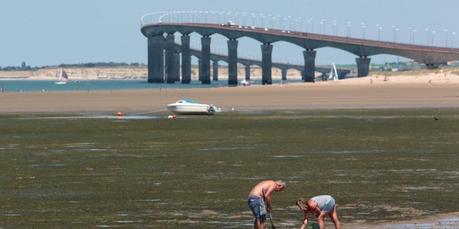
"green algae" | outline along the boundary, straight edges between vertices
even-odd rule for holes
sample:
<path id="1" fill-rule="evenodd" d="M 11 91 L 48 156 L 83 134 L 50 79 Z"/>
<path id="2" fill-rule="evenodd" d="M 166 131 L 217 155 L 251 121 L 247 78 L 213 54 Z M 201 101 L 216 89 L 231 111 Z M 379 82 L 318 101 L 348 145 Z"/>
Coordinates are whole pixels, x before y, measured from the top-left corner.
<path id="1" fill-rule="evenodd" d="M 200 228 L 233 228 L 248 227 L 252 224 L 245 197 L 251 187 L 261 179 L 284 179 L 288 186 L 284 192 L 273 194 L 273 204 L 276 223 L 285 228 L 299 226 L 302 217 L 294 205 L 297 198 L 321 194 L 332 194 L 339 204 L 339 212 L 344 223 L 358 220 L 371 222 L 412 218 L 431 214 L 457 211 L 459 183 L 459 109 L 416 109 L 411 110 L 345 110 L 248 113 L 230 113 L 213 116 L 181 117 L 173 121 L 165 119 L 128 120 L 106 119 L 72 119 L 13 116 L 0 116 L 0 202 L 0 227 L 53 227 L 57 228 L 106 227 L 142 227 L 165 228 L 189 227 Z"/>

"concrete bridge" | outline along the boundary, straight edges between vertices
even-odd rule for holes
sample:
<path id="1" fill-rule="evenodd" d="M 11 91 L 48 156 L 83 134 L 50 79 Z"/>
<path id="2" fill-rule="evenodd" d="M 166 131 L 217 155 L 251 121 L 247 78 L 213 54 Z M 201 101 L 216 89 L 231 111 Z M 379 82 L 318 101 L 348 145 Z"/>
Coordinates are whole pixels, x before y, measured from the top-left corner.
<path id="1" fill-rule="evenodd" d="M 183 83 L 188 83 L 192 80 L 187 77 L 183 77 L 180 81 L 180 75 L 179 68 L 175 67 L 180 65 L 180 60 L 179 56 L 182 51 L 182 45 L 178 44 L 175 44 L 174 61 L 174 69 L 170 69 L 174 72 L 173 73 L 172 77 L 164 77 L 166 82 L 173 83 L 179 81 Z M 229 56 L 222 54 L 211 53 L 210 58 L 212 62 L 212 80 L 217 81 L 219 80 L 219 62 L 224 62 L 229 63 Z M 294 64 L 287 63 L 273 62 L 272 67 L 280 69 L 282 76 L 282 80 L 288 80 L 287 77 L 288 70 L 296 70 L 302 72 L 303 76 L 303 66 Z M 262 65 L 261 61 L 259 60 L 238 57 L 237 62 L 245 67 L 245 80 L 251 80 L 251 66 L 257 66 L 261 67 Z M 201 50 L 194 49 L 190 48 L 190 55 L 196 57 L 201 65 L 202 61 L 202 54 Z M 348 69 L 339 69 L 338 67 L 337 71 L 339 79 L 344 79 L 351 71 Z M 330 71 L 330 67 L 316 67 L 315 71 L 323 74 L 321 75 L 327 75 Z M 203 72 L 200 68 L 199 73 L 199 79 L 202 80 L 203 76 Z M 229 82 L 229 84 L 237 84 L 237 82 Z M 186 71 L 186 70 L 182 68 L 182 71 Z"/>
<path id="2" fill-rule="evenodd" d="M 304 64 L 301 68 L 305 82 L 314 82 L 316 69 L 315 62 L 317 48 L 332 47 L 352 53 L 356 55 L 357 68 L 359 77 L 368 76 L 371 56 L 381 54 L 390 54 L 405 57 L 424 64 L 429 68 L 436 68 L 450 61 L 459 60 L 459 49 L 398 43 L 318 34 L 275 29 L 236 25 L 231 23 L 226 24 L 170 22 L 166 23 L 159 22 L 155 23 L 143 23 L 141 30 L 148 40 L 149 82 L 162 82 L 163 58 L 163 49 L 165 49 L 166 75 L 172 75 L 172 67 L 166 66 L 174 66 L 175 32 L 181 33 L 182 75 L 187 80 L 191 71 L 191 64 L 190 33 L 197 33 L 201 35 L 201 47 L 200 80 L 204 83 L 210 83 L 210 72 L 212 55 L 210 51 L 211 35 L 218 34 L 228 38 L 228 53 L 227 58 L 229 73 L 229 84 L 237 84 L 238 44 L 238 38 L 247 37 L 257 40 L 261 43 L 262 58 L 261 62 L 262 72 L 262 84 L 272 84 L 271 68 L 276 66 L 272 61 L 272 51 L 274 43 L 280 41 L 288 42 L 296 45 L 303 49 Z M 243 64 L 243 60 L 238 61 Z"/>

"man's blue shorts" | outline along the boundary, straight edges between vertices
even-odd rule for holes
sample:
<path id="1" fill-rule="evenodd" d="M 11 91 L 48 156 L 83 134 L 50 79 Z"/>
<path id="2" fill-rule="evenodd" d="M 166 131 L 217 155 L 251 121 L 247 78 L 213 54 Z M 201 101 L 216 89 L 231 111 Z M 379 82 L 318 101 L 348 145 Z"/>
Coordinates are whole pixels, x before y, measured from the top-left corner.
<path id="1" fill-rule="evenodd" d="M 261 221 L 265 221 L 266 219 L 267 212 L 265 203 L 262 197 L 254 196 L 249 196 L 248 199 L 248 204 L 255 218 L 260 220 Z"/>

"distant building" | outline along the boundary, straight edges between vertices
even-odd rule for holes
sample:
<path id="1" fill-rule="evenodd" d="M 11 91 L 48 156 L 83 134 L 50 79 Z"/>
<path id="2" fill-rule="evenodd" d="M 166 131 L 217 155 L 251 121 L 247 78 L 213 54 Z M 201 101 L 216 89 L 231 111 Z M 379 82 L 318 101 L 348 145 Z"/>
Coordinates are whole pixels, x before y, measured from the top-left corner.
<path id="1" fill-rule="evenodd" d="M 423 68 L 424 67 L 420 64 L 415 62 L 409 61 L 411 62 L 387 62 L 383 65 L 381 65 L 379 66 L 379 70 L 384 71 L 390 71 L 394 72 L 401 71 L 405 71 L 418 70 Z M 376 69 L 378 68 L 373 68 Z"/>

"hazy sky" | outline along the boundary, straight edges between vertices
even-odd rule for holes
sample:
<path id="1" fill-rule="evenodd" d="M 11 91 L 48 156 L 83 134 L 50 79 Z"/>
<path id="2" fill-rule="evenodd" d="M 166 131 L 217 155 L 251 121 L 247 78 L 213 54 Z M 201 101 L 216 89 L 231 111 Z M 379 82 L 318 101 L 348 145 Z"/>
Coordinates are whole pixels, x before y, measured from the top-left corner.
<path id="1" fill-rule="evenodd" d="M 352 22 L 352 35 L 360 37 L 362 33 L 361 22 L 367 25 L 365 32 L 367 38 L 377 39 L 377 24 L 383 25 L 382 38 L 388 40 L 393 40 L 393 25 L 398 26 L 397 40 L 409 42 L 411 38 L 408 27 L 415 27 L 417 31 L 414 36 L 415 42 L 425 44 L 429 38 L 425 28 L 437 30 L 434 40 L 436 45 L 445 45 L 448 33 L 448 45 L 459 46 L 459 35 L 453 36 L 451 32 L 459 32 L 459 1 L 455 0 L 289 0 L 169 0 L 162 1 L 152 0 L 134 0 L 128 1 L 110 0 L 0 0 L 0 66 L 20 65 L 21 61 L 25 61 L 32 66 L 52 65 L 64 63 L 101 62 L 146 62 L 146 40 L 140 32 L 139 18 L 145 13 L 164 10 L 206 10 L 250 12 L 297 17 L 312 18 L 318 32 L 320 19 L 327 19 L 326 28 L 327 33 L 332 34 L 332 21 L 336 19 L 339 34 L 343 35 L 347 33 L 347 21 Z M 318 50 L 317 59 L 318 64 L 339 63 L 354 63 L 355 56 L 336 49 L 324 48 Z M 287 43 L 280 43 L 275 45 L 273 54 L 275 59 L 301 60 L 301 49 Z M 243 38 L 240 42 L 241 53 L 253 53 L 257 56 L 260 51 L 258 42 Z M 217 36 L 213 41 L 212 48 L 226 49 L 224 40 Z M 396 60 L 391 56 L 378 56 L 372 59 L 379 62 Z M 443 29 L 449 29 L 446 34 Z M 198 40 L 195 35 L 192 40 Z"/>

